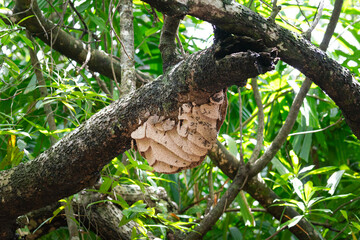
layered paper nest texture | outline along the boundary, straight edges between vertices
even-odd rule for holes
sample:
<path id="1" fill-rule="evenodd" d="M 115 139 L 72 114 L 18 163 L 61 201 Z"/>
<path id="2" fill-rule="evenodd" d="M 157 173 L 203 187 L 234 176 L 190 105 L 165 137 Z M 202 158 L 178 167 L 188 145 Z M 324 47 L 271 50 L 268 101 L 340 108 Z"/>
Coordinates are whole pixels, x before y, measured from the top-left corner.
<path id="1" fill-rule="evenodd" d="M 178 119 L 164 119 L 164 117 L 154 116 L 150 116 L 147 121 L 137 128 L 130 136 L 136 140 L 137 149 L 153 168 L 156 172 L 165 173 L 175 173 L 185 169 L 196 167 L 203 161 L 208 151 L 216 141 L 218 131 L 223 121 L 226 114 L 227 100 L 225 95 L 226 91 L 220 91 L 210 97 L 209 102 L 202 105 L 198 105 L 194 103 L 184 103 L 179 109 Z"/>

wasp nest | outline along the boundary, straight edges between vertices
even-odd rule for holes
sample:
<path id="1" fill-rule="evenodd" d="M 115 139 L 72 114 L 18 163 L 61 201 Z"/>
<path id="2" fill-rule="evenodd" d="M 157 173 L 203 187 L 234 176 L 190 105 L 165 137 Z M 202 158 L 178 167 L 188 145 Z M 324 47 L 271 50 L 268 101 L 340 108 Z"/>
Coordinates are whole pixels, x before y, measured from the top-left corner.
<path id="1" fill-rule="evenodd" d="M 227 101 L 224 90 L 211 96 L 208 104 L 198 105 L 194 103 L 184 103 L 179 109 L 179 113 L 177 121 L 156 116 L 150 116 L 147 121 L 132 132 L 131 137 L 136 140 L 137 149 L 153 168 L 156 172 L 167 173 L 175 173 L 185 169 L 196 167 L 203 161 L 208 151 L 216 141 L 218 131 L 224 119 L 227 105 Z"/>

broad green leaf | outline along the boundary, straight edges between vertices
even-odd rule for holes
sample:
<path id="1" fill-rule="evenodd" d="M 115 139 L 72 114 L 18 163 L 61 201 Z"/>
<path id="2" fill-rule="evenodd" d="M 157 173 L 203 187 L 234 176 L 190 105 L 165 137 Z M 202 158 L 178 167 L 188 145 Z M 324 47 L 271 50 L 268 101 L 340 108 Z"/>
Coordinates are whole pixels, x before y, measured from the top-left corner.
<path id="1" fill-rule="evenodd" d="M 5 57 L 4 60 L 10 67 L 10 68 L 18 73 L 20 73 L 20 70 L 17 64 L 16 64 L 11 60 L 9 58 Z"/>
<path id="2" fill-rule="evenodd" d="M 239 153 L 238 152 L 237 145 L 234 139 L 228 135 L 227 134 L 223 134 L 222 137 L 224 138 L 229 149 L 229 151 L 233 156 L 238 157 Z"/>
<path id="3" fill-rule="evenodd" d="M 26 94 L 30 92 L 31 92 L 36 89 L 37 83 L 36 85 L 37 81 L 35 74 L 34 73 L 29 83 L 24 92 L 24 94 Z"/>
<path id="4" fill-rule="evenodd" d="M 240 195 L 239 202 L 240 208 L 244 222 L 245 222 L 245 226 L 255 226 L 255 222 L 254 217 L 252 213 L 249 205 L 245 196 L 244 192 L 242 191 L 240 191 Z"/>
<path id="5" fill-rule="evenodd" d="M 242 240 L 243 238 L 243 237 L 239 229 L 235 227 L 230 227 L 229 230 L 231 236 L 233 240 Z"/>
<path id="6" fill-rule="evenodd" d="M 333 195 L 334 194 L 337 187 L 341 179 L 343 174 L 344 174 L 345 170 L 340 170 L 338 171 L 333 173 L 329 179 L 328 179 L 326 187 L 330 187 L 329 194 Z"/>
<path id="7" fill-rule="evenodd" d="M 347 222 L 348 220 L 348 216 L 347 211 L 344 210 L 340 210 L 340 212 L 346 220 Z"/>
<path id="8" fill-rule="evenodd" d="M 275 157 L 274 157 L 271 161 L 273 165 L 277 170 L 280 174 L 281 175 L 283 175 L 289 173 L 288 169 Z"/>
<path id="9" fill-rule="evenodd" d="M 295 178 L 291 180 L 292 186 L 293 184 L 294 191 L 298 196 L 300 199 L 305 200 L 303 193 L 304 189 L 303 184 L 298 178 Z"/>
<path id="10" fill-rule="evenodd" d="M 278 227 L 278 229 L 282 229 L 283 227 L 288 226 L 290 228 L 296 225 L 304 216 L 302 215 L 298 215 L 282 224 Z"/>

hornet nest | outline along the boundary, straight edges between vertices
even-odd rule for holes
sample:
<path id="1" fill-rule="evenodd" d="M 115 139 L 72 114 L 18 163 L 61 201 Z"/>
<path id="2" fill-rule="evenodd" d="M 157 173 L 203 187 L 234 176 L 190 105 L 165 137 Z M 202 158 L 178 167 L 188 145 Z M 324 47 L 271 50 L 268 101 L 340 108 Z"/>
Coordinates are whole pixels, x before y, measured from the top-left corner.
<path id="1" fill-rule="evenodd" d="M 170 174 L 178 172 L 184 169 L 192 168 L 198 166 L 204 159 L 208 151 L 216 141 L 218 132 L 225 118 L 227 105 L 226 91 L 223 90 L 211 96 L 208 103 L 200 105 L 193 103 L 184 103 L 179 109 L 178 120 L 167 119 L 157 116 L 150 116 L 148 120 L 131 133 L 131 137 L 136 140 L 137 149 L 153 168 L 157 172 Z"/>

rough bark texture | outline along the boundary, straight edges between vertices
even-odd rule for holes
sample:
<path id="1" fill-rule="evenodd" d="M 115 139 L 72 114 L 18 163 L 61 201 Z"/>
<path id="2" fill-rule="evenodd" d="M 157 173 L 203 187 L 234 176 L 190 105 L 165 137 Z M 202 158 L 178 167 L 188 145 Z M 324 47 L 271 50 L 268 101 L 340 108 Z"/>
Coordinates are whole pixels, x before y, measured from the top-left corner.
<path id="1" fill-rule="evenodd" d="M 124 239 L 131 239 L 131 231 L 132 227 L 140 227 L 132 221 L 124 227 L 119 228 L 118 225 L 120 220 L 114 216 L 122 216 L 121 211 L 117 205 L 110 203 L 102 203 L 96 204 L 89 208 L 87 206 L 95 201 L 99 201 L 110 198 L 105 195 L 99 195 L 98 193 L 90 191 L 83 191 L 80 198 L 76 197 L 72 199 L 72 206 L 75 212 L 76 219 L 85 230 L 90 230 L 105 239 L 119 239 L 119 235 Z M 21 228 L 27 227 L 31 233 L 20 235 L 28 240 L 37 239 L 61 227 L 67 227 L 67 222 L 63 214 L 59 214 L 49 222 L 43 223 L 53 216 L 53 212 L 61 206 L 60 202 L 56 202 L 43 208 L 35 210 L 17 219 L 17 225 Z M 155 207 L 161 202 L 166 208 L 166 212 L 177 212 L 177 205 L 170 200 L 164 188 L 160 187 L 156 188 L 150 187 L 145 187 L 145 195 L 141 190 L 139 186 L 135 185 L 124 185 L 113 188 L 113 193 L 119 195 L 130 205 L 142 199 L 149 207 Z M 150 232 L 148 237 L 155 238 Z M 112 194 L 111 199 L 117 199 Z M 162 212 L 164 208 L 158 210 Z M 104 212 L 109 214 L 101 214 Z"/>
<path id="2" fill-rule="evenodd" d="M 79 196 L 78 205 L 75 204 L 76 209 L 82 217 L 80 221 L 86 225 L 91 227 L 91 230 L 101 237 L 104 240 L 111 240 L 115 239 L 126 240 L 132 240 L 132 232 L 135 228 L 138 237 L 142 237 L 140 230 L 141 226 L 139 226 L 135 221 L 131 221 L 121 226 L 119 226 L 120 221 L 123 216 L 122 211 L 110 201 L 105 202 L 94 205 L 88 206 L 91 203 L 101 200 L 101 195 L 97 193 L 85 192 L 84 190 Z M 147 232 L 147 239 L 158 239 L 151 232 Z M 144 228 L 143 231 L 147 231 Z"/>
<path id="3" fill-rule="evenodd" d="M 204 99 L 208 100 L 211 95 L 221 89 L 234 84 L 244 85 L 247 79 L 258 75 L 258 64 L 266 62 L 261 68 L 266 71 L 272 69 L 271 54 L 266 53 L 244 52 L 234 53 L 218 60 L 214 58 L 215 48 L 210 49 L 196 53 L 178 64 L 166 74 L 157 80 L 144 86 L 133 94 L 113 103 L 100 111 L 34 160 L 0 173 L 0 209 L 4 209 L 0 214 L 0 225 L 14 221 L 16 217 L 49 204 L 63 197 L 71 195 L 88 186 L 92 186 L 99 177 L 99 173 L 103 166 L 116 156 L 130 148 L 131 139 L 130 134 L 139 126 L 140 121 L 145 122 L 149 116 L 157 115 L 175 119 L 178 114 L 178 109 L 183 102 L 191 102 L 202 103 Z"/>
<path id="4" fill-rule="evenodd" d="M 121 68 L 122 66 L 121 73 L 121 95 L 125 95 L 132 91 L 135 91 L 136 87 L 135 75 L 134 56 L 135 55 L 134 48 L 134 33 L 133 18 L 132 0 L 121 0 L 119 8 L 120 16 L 120 37 L 121 43 L 120 58 Z"/>
<path id="5" fill-rule="evenodd" d="M 296 34 L 279 26 L 247 8 L 234 2 L 230 5 L 223 4 L 222 0 L 199 0 L 195 1 L 183 0 L 144 0 L 155 7 L 160 11 L 171 16 L 178 16 L 191 15 L 200 19 L 207 21 L 228 32 L 242 36 L 247 36 L 259 41 L 269 47 L 277 47 L 279 50 L 279 57 L 285 62 L 296 68 L 308 77 L 328 94 L 341 109 L 345 117 L 348 124 L 356 136 L 360 139 L 360 85 L 352 76 L 349 70 L 345 68 L 329 57 L 322 51 L 313 45 L 303 37 Z"/>
<path id="6" fill-rule="evenodd" d="M 280 206 L 272 206 L 275 200 L 279 200 L 280 199 L 266 184 L 262 179 L 256 176 L 247 181 L 243 189 L 251 195 L 255 199 L 274 217 L 282 222 L 285 222 L 299 215 L 293 208 Z M 233 179 L 238 171 L 239 161 L 230 153 L 226 149 L 219 141 L 217 143 L 209 154 L 209 156 L 216 165 L 229 177 Z M 299 223 L 293 227 L 289 229 L 294 235 L 300 239 L 322 239 L 311 224 L 302 218 Z"/>

